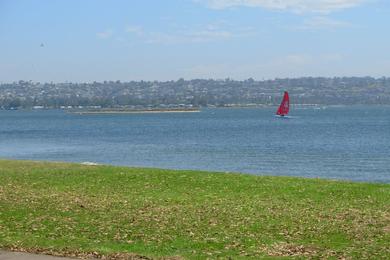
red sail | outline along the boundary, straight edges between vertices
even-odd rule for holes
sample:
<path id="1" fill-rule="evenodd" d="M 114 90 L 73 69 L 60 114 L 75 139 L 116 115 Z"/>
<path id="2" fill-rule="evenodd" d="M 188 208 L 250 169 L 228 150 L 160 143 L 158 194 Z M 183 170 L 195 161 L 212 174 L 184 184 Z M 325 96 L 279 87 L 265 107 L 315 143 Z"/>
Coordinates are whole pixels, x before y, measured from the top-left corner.
<path id="1" fill-rule="evenodd" d="M 287 90 L 286 92 L 285 90 L 283 99 L 276 113 L 278 115 L 283 116 L 288 114 L 289 110 L 289 96 Z"/>

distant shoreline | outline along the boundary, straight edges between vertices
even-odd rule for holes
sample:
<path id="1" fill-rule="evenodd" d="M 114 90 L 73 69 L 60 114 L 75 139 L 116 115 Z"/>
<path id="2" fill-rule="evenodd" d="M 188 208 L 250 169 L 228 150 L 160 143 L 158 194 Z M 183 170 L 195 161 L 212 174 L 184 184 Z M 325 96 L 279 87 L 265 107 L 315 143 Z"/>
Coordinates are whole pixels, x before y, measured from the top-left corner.
<path id="1" fill-rule="evenodd" d="M 64 111 L 68 113 L 82 113 L 93 114 L 102 113 L 106 114 L 111 113 L 152 113 L 175 112 L 200 112 L 204 109 L 266 109 L 278 107 L 278 104 L 269 104 L 265 105 L 242 105 L 220 106 L 207 106 L 200 108 L 184 109 L 186 108 L 174 109 L 149 109 L 120 109 L 116 110 L 114 109 L 102 108 L 101 111 L 97 109 L 91 110 L 87 108 L 61 108 L 53 107 L 31 108 L 6 109 L 0 108 L 0 111 L 42 111 L 57 110 Z M 390 104 L 291 104 L 291 108 L 302 109 L 312 108 L 316 109 L 321 108 L 334 108 L 357 107 L 390 107 Z"/>
<path id="2" fill-rule="evenodd" d="M 83 111 L 83 110 L 72 111 L 68 111 L 69 113 L 76 114 L 129 114 L 150 113 L 189 113 L 200 112 L 200 109 L 154 109 L 150 110 L 91 110 L 87 110 Z"/>

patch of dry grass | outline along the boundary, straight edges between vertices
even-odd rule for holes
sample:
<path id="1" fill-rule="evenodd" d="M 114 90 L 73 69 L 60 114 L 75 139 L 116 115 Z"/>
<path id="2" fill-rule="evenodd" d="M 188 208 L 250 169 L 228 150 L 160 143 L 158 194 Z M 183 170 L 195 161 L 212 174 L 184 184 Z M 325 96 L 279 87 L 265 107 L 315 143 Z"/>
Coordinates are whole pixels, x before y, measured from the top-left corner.
<path id="1" fill-rule="evenodd" d="M 130 168 L 103 166 L 90 166 L 60 163 L 43 163 L 19 161 L 0 161 L 0 247 L 12 249 L 81 257 L 92 256 L 114 259 L 136 259 L 159 258 L 175 259 L 188 258 L 238 258 L 281 257 L 285 256 L 302 258 L 388 258 L 390 254 L 390 202 L 390 185 L 342 182 L 299 178 L 250 176 L 250 175 Z"/>

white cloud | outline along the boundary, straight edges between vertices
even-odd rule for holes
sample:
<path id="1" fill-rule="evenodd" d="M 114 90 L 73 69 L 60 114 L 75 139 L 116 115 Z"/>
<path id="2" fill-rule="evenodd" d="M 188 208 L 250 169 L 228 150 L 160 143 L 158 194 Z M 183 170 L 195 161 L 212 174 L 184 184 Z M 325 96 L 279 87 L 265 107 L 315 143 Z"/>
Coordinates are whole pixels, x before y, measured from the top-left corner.
<path id="1" fill-rule="evenodd" d="M 317 17 L 313 17 L 303 20 L 303 25 L 296 27 L 296 29 L 309 30 L 333 29 L 335 29 L 353 26 L 350 23 L 333 19 L 325 16 L 315 16 Z"/>
<path id="2" fill-rule="evenodd" d="M 200 30 L 201 31 L 183 32 L 170 33 L 160 32 L 153 32 L 148 35 L 146 42 L 149 43 L 174 44 L 193 43 L 202 43 L 216 41 L 225 40 L 236 36 L 231 32 L 222 30 L 218 31 Z"/>
<path id="3" fill-rule="evenodd" d="M 126 31 L 135 34 L 148 43 L 165 44 L 201 43 L 204 42 L 221 41 L 235 38 L 248 37 L 253 35 L 256 33 L 252 27 L 234 28 L 229 27 L 229 25 L 222 21 L 218 22 L 212 23 L 202 26 L 198 28 L 187 28 L 185 27 L 175 31 L 171 32 L 148 32 L 139 27 L 128 27 Z"/>
<path id="4" fill-rule="evenodd" d="M 131 33 L 138 35 L 142 35 L 144 32 L 143 28 L 140 26 L 136 26 L 132 25 L 134 26 L 127 26 L 126 31 L 126 32 Z"/>
<path id="5" fill-rule="evenodd" d="M 283 64 L 297 65 L 297 66 L 310 64 L 311 63 L 313 59 L 311 56 L 303 54 L 290 54 L 278 61 Z"/>
<path id="6" fill-rule="evenodd" d="M 197 31 L 189 32 L 186 33 L 182 36 L 184 36 L 189 40 L 195 42 L 205 42 L 220 39 L 225 39 L 230 38 L 235 36 L 234 33 L 225 29 L 221 29 L 213 25 L 210 25 L 205 28 Z"/>
<path id="7" fill-rule="evenodd" d="M 122 30 L 123 35 L 114 34 L 111 29 L 96 33 L 96 36 L 101 39 L 106 39 L 110 38 L 122 42 L 129 38 L 124 35 L 131 35 L 133 40 L 136 38 L 146 43 L 153 44 L 170 44 L 168 45 L 177 44 L 200 43 L 224 41 L 236 38 L 250 37 L 256 35 L 256 30 L 252 27 L 237 27 L 228 23 L 228 22 L 220 20 L 212 23 L 200 25 L 193 27 L 182 25 L 178 28 L 176 27 L 167 31 L 149 31 L 140 26 L 134 25 L 129 25 Z"/>
<path id="8" fill-rule="evenodd" d="M 251 7 L 258 7 L 275 10 L 286 11 L 297 13 L 330 13 L 334 11 L 355 7 L 368 0 L 193 0 L 196 2 L 202 3 L 207 5 L 208 7 L 216 9 L 222 9 L 240 6 Z"/>
<path id="9" fill-rule="evenodd" d="M 288 77 L 313 76 L 314 75 L 331 76 L 335 73 L 334 68 L 338 66 L 343 62 L 344 58 L 341 54 L 335 53 L 309 54 L 293 53 L 281 56 L 276 56 L 266 60 L 262 59 L 254 63 L 249 62 L 245 64 L 238 64 L 229 62 L 217 64 L 199 64 L 192 67 L 182 69 L 181 72 L 186 78 L 222 78 L 220 79 L 231 77 L 237 79 L 244 79 L 252 77 L 260 79 L 263 78 Z"/>
<path id="10" fill-rule="evenodd" d="M 312 66 L 327 65 L 339 62 L 344 59 L 343 55 L 336 53 L 326 53 L 311 55 L 313 54 L 303 54 L 297 53 L 299 54 L 291 54 L 284 56 L 276 57 L 268 62 L 266 66 L 273 68 L 280 68 L 287 67 L 291 69 L 293 68 L 298 69 L 302 69 L 302 71 L 307 70 Z"/>
<path id="11" fill-rule="evenodd" d="M 172 34 L 163 32 L 151 32 L 146 35 L 145 40 L 146 43 L 155 44 L 174 44 L 181 43 L 185 41 L 185 39 L 183 36 L 179 35 Z"/>
<path id="12" fill-rule="evenodd" d="M 96 33 L 96 36 L 101 39 L 105 39 L 110 38 L 113 34 L 112 30 L 109 29 L 109 30 L 104 31 Z"/>

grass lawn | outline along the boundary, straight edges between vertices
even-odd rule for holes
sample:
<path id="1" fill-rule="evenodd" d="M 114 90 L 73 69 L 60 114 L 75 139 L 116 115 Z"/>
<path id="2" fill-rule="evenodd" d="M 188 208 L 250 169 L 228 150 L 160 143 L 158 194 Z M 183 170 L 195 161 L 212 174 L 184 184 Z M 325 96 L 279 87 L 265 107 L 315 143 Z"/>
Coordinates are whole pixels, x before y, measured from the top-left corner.
<path id="1" fill-rule="evenodd" d="M 83 256 L 92 255 L 116 258 L 127 257 L 140 257 L 176 259 L 230 258 L 279 258 L 285 256 L 300 258 L 390 258 L 390 185 L 345 182 L 313 179 L 282 177 L 267 177 L 238 174 L 213 173 L 197 171 L 182 171 L 104 166 L 86 166 L 77 164 L 0 160 L 0 248 L 53 254 Z"/>

